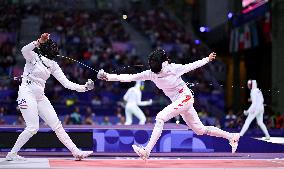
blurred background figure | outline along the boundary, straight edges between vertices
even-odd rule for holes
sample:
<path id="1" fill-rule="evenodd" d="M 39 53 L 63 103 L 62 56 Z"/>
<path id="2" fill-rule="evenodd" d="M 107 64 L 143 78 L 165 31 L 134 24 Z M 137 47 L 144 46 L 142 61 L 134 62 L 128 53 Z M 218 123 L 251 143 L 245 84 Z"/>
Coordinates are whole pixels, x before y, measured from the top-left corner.
<path id="1" fill-rule="evenodd" d="M 226 116 L 225 117 L 225 127 L 228 128 L 235 128 L 236 124 L 236 121 L 237 117 L 234 113 L 232 109 L 229 109 L 229 110 Z"/>
<path id="2" fill-rule="evenodd" d="M 152 104 L 152 100 L 151 99 L 147 101 L 141 101 L 142 97 L 142 94 L 141 89 L 143 92 L 144 88 L 144 83 L 137 81 L 134 87 L 129 88 L 126 93 L 123 97 L 123 100 L 126 102 L 125 111 L 126 120 L 125 125 L 131 125 L 133 116 L 137 117 L 139 120 L 139 125 L 144 125 L 146 121 L 146 117 L 143 112 L 138 106 L 147 106 Z"/>
<path id="3" fill-rule="evenodd" d="M 244 110 L 244 113 L 247 117 L 243 126 L 240 132 L 240 134 L 242 137 L 247 130 L 251 122 L 256 118 L 257 122 L 257 123 L 265 135 L 265 139 L 268 140 L 270 139 L 270 136 L 266 127 L 264 123 L 263 124 L 264 108 L 264 99 L 262 93 L 258 87 L 257 89 L 257 84 L 256 80 L 249 80 L 247 84 L 247 85 L 250 90 L 250 98 L 251 104 L 248 110 Z"/>

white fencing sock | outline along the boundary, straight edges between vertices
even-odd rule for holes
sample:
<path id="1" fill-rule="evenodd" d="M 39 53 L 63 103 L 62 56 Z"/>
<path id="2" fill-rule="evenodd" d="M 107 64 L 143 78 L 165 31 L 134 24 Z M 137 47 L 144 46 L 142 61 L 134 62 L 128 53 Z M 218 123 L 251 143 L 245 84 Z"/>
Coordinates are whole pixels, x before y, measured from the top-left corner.
<path id="1" fill-rule="evenodd" d="M 19 136 L 16 142 L 11 151 L 11 153 L 17 153 L 23 146 L 33 135 L 32 133 L 26 130 L 24 130 Z"/>
<path id="2" fill-rule="evenodd" d="M 161 135 L 163 129 L 164 123 L 164 121 L 159 119 L 157 119 L 155 125 L 150 139 L 146 147 L 144 148 L 150 153 L 157 141 Z"/>
<path id="3" fill-rule="evenodd" d="M 222 130 L 216 127 L 212 126 L 204 126 L 206 127 L 206 131 L 205 134 L 212 136 L 225 138 L 226 139 L 230 140 L 232 138 L 233 134 L 230 133 Z"/>
<path id="4" fill-rule="evenodd" d="M 63 128 L 61 124 L 60 125 L 57 129 L 54 130 L 56 134 L 59 139 L 72 153 L 76 153 L 76 152 L 80 151 L 77 147 L 73 142 L 69 136 Z"/>

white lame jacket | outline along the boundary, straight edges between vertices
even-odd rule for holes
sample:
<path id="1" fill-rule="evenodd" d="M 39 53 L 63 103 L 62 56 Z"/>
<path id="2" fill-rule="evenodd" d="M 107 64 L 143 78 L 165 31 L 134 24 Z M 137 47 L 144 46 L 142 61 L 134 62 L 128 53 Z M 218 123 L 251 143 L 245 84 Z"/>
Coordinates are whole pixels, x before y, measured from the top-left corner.
<path id="1" fill-rule="evenodd" d="M 127 103 L 128 104 L 135 104 L 139 106 L 145 106 L 150 105 L 150 102 L 148 101 L 141 101 L 142 95 L 142 93 L 140 89 L 140 82 L 139 82 L 133 87 L 129 88 L 123 98 Z"/>
<path id="2" fill-rule="evenodd" d="M 264 109 L 264 104 L 263 106 L 264 100 L 263 95 L 259 88 L 257 88 L 257 84 L 256 80 L 252 80 L 252 87 L 250 92 L 251 102 L 252 102 L 251 105 L 248 110 L 249 113 L 256 113 Z"/>
<path id="3" fill-rule="evenodd" d="M 192 63 L 186 64 L 185 65 L 172 63 L 170 64 L 166 61 L 162 63 L 162 68 L 161 72 L 157 74 L 151 71 L 152 70 L 147 70 L 140 73 L 134 74 L 119 74 L 121 75 L 113 74 L 107 74 L 108 81 L 119 81 L 124 82 L 137 81 L 141 81 L 150 80 L 154 82 L 159 89 L 163 90 L 166 96 L 170 98 L 172 102 L 176 100 L 180 97 L 185 95 L 189 95 L 193 96 L 186 84 L 182 79 L 181 76 L 186 73 L 202 66 L 208 63 L 210 58 L 206 57 L 201 60 L 196 61 Z"/>
<path id="4" fill-rule="evenodd" d="M 22 84 L 21 86 L 25 86 L 30 87 L 34 94 L 43 94 L 44 92 L 45 85 L 46 81 L 50 76 L 51 74 L 66 88 L 80 92 L 84 92 L 85 90 L 85 85 L 80 85 L 72 82 L 68 80 L 57 63 L 54 61 L 42 56 L 41 59 L 38 54 L 33 51 L 33 50 L 36 46 L 36 42 L 34 41 L 23 47 L 21 51 L 23 55 L 26 60 L 26 63 L 24 68 Z M 30 81 L 30 85 L 29 86 L 28 81 Z"/>

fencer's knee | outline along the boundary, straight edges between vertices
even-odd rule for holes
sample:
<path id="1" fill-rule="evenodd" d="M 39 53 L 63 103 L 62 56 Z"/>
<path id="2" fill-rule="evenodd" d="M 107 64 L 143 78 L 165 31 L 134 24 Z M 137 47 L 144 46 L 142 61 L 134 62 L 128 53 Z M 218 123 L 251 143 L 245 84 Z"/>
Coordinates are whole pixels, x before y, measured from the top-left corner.
<path id="1" fill-rule="evenodd" d="M 53 131 L 56 131 L 62 128 L 63 128 L 61 122 L 62 121 L 59 121 L 54 124 L 55 125 L 50 126 Z"/>
<path id="2" fill-rule="evenodd" d="M 155 127 L 161 130 L 163 129 L 164 124 L 164 120 L 160 119 L 161 118 L 156 118 L 156 120 Z"/>
<path id="3" fill-rule="evenodd" d="M 263 121 L 257 121 L 257 124 L 260 126 L 264 125 Z"/>
<path id="4" fill-rule="evenodd" d="M 140 123 L 141 124 L 145 124 L 146 120 L 146 117 L 144 115 L 140 120 L 139 124 Z"/>
<path id="5" fill-rule="evenodd" d="M 28 126 L 24 129 L 27 131 L 33 135 L 34 135 L 38 132 L 39 128 L 39 126 L 37 125 L 33 125 L 35 126 Z"/>
<path id="6" fill-rule="evenodd" d="M 208 128 L 202 125 L 203 126 L 193 126 L 192 129 L 197 135 L 203 135 L 207 133 L 208 129 Z"/>

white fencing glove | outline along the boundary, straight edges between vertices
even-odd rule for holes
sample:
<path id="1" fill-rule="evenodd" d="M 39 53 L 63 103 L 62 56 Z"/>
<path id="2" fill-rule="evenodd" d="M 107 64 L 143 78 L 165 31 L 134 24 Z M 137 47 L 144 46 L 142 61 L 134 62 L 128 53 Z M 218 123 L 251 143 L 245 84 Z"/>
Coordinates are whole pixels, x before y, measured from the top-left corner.
<path id="1" fill-rule="evenodd" d="M 106 71 L 105 73 L 103 69 L 102 69 L 100 70 L 99 71 L 97 75 L 97 77 L 98 79 L 107 81 L 108 80 L 107 75 Z"/>
<path id="2" fill-rule="evenodd" d="M 94 89 L 94 82 L 90 79 L 89 78 L 85 85 L 85 90 L 88 91 Z"/>

